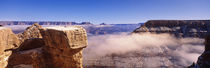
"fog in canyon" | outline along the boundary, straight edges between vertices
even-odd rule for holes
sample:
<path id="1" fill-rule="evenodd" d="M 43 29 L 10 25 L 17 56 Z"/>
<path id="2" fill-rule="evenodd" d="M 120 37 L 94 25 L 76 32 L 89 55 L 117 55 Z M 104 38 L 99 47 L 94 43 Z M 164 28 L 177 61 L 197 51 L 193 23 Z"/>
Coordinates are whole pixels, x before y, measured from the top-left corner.
<path id="1" fill-rule="evenodd" d="M 198 57 L 204 50 L 204 44 L 203 46 L 204 39 L 194 38 L 177 38 L 172 35 L 163 33 L 161 34 L 145 33 L 135 34 L 131 34 L 131 32 L 123 32 L 121 33 L 110 34 L 100 35 L 96 35 L 88 36 L 88 45 L 86 49 L 84 49 L 83 54 L 83 64 L 84 68 L 100 67 L 119 68 L 117 67 L 124 68 L 146 68 L 167 67 L 185 67 L 190 65 L 194 62 L 196 62 Z M 22 32 L 27 26 L 28 25 L 24 26 L 5 26 L 12 28 L 14 32 Z"/>
<path id="2" fill-rule="evenodd" d="M 194 62 L 196 62 L 198 57 L 204 50 L 203 39 L 195 38 L 175 38 L 174 36 L 167 34 L 156 34 L 148 33 L 134 34 L 120 33 L 122 34 L 102 35 L 90 37 L 89 37 L 88 41 L 89 45 L 88 46 L 85 50 L 83 54 L 84 54 L 84 58 L 83 63 L 84 61 L 84 66 L 94 66 L 99 67 L 103 66 L 108 67 L 123 67 L 127 68 L 144 67 L 148 68 L 155 67 L 153 68 L 160 67 L 185 67 L 190 65 Z"/>

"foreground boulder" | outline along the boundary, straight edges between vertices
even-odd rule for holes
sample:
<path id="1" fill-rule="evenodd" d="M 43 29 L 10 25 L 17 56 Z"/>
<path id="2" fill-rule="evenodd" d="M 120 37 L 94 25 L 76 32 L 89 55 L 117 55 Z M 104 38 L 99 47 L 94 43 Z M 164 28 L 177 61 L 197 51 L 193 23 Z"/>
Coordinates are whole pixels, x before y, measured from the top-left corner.
<path id="1" fill-rule="evenodd" d="M 0 68 L 5 68 L 6 67 L 8 63 L 7 64 L 8 59 L 12 52 L 11 53 L 11 49 L 12 49 L 18 45 L 19 45 L 19 41 L 17 36 L 16 38 L 16 36 L 12 31 L 11 29 L 3 27 L 0 27 Z"/>
<path id="2" fill-rule="evenodd" d="M 58 27 L 48 28 L 41 30 L 41 33 L 42 35 L 46 46 L 43 47 L 43 51 L 46 58 L 45 57 L 46 66 L 49 68 L 82 68 L 82 52 L 83 48 L 85 48 L 87 44 L 87 38 L 85 29 L 82 29 L 84 28 L 77 26 L 73 26 L 75 27 Z"/>
<path id="3" fill-rule="evenodd" d="M 193 37 L 204 38 L 208 33 L 209 35 L 210 27 L 210 20 L 151 20 L 147 22 L 142 26 L 133 31 L 133 33 L 142 33 L 146 32 L 157 33 L 169 33 L 175 35 L 177 37 Z"/>
<path id="4" fill-rule="evenodd" d="M 34 34 L 22 34 L 23 38 L 20 38 L 20 41 L 22 41 L 18 48 L 17 48 L 14 50 L 9 58 L 7 68 L 82 68 L 82 52 L 83 48 L 85 48 L 87 44 L 87 37 L 85 29 L 81 28 L 83 27 L 75 26 L 71 26 L 73 27 L 53 27 L 43 28 L 35 27 L 32 29 L 40 29 L 38 30 L 31 30 L 31 28 L 30 28 L 23 32 L 28 33 L 36 33 Z M 35 25 L 30 26 L 32 27 Z M 38 35 L 41 34 L 41 36 Z"/>

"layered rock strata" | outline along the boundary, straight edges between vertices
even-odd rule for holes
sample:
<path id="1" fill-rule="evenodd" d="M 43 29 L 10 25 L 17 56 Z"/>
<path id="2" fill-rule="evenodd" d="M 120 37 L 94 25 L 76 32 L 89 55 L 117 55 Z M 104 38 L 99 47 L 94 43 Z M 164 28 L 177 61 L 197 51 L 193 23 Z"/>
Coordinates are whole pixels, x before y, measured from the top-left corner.
<path id="1" fill-rule="evenodd" d="M 210 28 L 209 29 L 210 25 L 210 20 L 151 20 L 147 22 L 142 26 L 133 31 L 133 33 L 151 32 L 154 33 L 168 33 L 173 34 L 177 37 L 195 37 L 204 38 L 205 36 L 205 35 L 209 34 Z"/>

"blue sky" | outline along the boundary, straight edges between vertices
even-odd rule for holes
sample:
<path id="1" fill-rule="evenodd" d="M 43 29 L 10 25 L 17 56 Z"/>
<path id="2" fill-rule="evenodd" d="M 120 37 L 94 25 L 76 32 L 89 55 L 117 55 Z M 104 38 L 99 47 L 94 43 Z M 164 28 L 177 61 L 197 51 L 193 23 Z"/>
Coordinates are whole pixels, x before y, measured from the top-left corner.
<path id="1" fill-rule="evenodd" d="M 180 19 L 184 20 L 188 19 L 192 20 L 197 19 L 210 19 L 210 0 L 0 0 L 0 21 L 67 21 L 80 22 L 87 21 L 91 22 L 95 24 L 104 23 L 114 24 L 121 23 L 125 24 L 126 23 L 137 23 L 144 22 L 148 20 L 169 19 L 174 19 L 172 20 Z"/>

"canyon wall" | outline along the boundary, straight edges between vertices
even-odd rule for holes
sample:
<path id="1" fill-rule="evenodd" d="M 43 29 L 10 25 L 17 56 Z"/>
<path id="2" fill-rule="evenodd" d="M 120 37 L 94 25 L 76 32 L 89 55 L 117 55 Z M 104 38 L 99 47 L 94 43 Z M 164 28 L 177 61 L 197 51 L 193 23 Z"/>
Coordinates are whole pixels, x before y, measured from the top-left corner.
<path id="1" fill-rule="evenodd" d="M 175 35 L 177 37 L 195 37 L 204 38 L 205 36 L 205 35 L 209 34 L 210 28 L 210 20 L 151 20 L 145 23 L 145 24 L 133 31 L 133 33 L 141 33 L 145 32 L 158 33 L 169 33 Z"/>
<path id="2" fill-rule="evenodd" d="M 87 45 L 87 37 L 86 32 L 83 28 L 78 26 L 64 27 L 55 27 L 43 28 L 39 25 L 38 24 L 34 24 L 26 29 L 24 32 L 16 35 L 11 31 L 11 29 L 3 27 L 0 27 L 0 41 L 1 39 L 0 46 L 0 54 L 1 52 L 0 59 L 0 68 L 82 68 L 82 51 Z"/>

